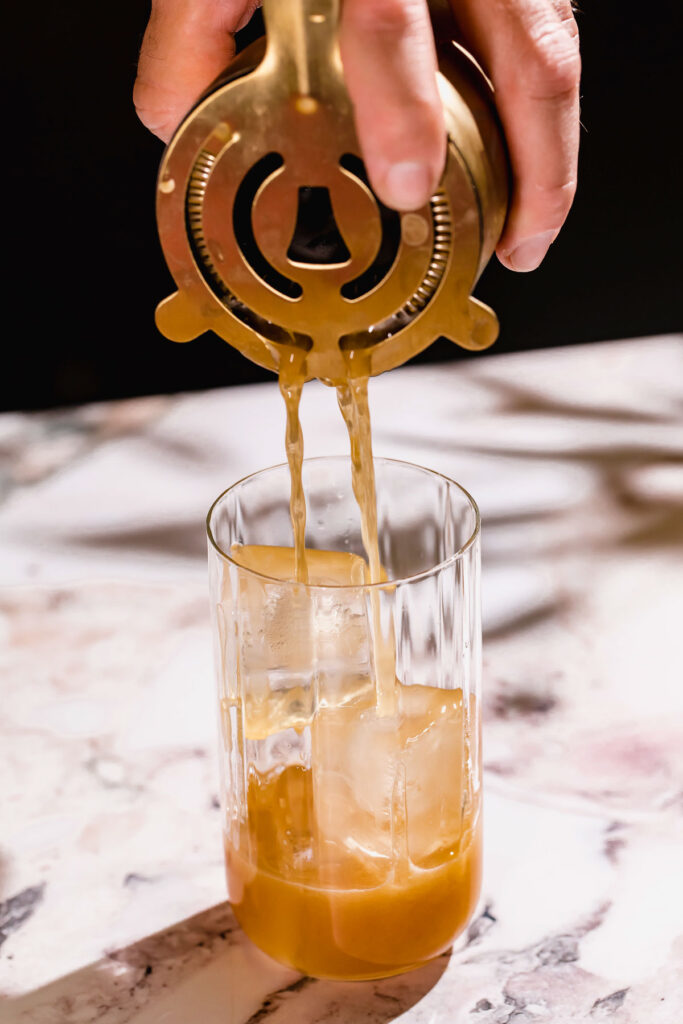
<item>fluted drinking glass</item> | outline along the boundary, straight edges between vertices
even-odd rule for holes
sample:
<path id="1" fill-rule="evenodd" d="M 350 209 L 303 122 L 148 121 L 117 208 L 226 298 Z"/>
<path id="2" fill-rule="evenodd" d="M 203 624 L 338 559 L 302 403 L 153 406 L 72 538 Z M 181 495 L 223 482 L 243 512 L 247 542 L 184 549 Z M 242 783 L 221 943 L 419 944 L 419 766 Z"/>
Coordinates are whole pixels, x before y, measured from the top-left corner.
<path id="1" fill-rule="evenodd" d="M 264 951 L 281 962 L 313 976 L 342 979 L 379 978 L 411 969 L 444 952 L 466 925 L 478 898 L 481 873 L 479 512 L 473 500 L 458 484 L 435 472 L 403 462 L 375 459 L 382 583 L 369 584 L 357 506 L 352 490 L 349 458 L 307 459 L 303 473 L 308 509 L 306 540 L 309 583 L 295 583 L 287 465 L 267 469 L 241 480 L 218 498 L 208 514 L 210 580 L 219 697 L 221 800 L 229 898 L 243 930 Z"/>

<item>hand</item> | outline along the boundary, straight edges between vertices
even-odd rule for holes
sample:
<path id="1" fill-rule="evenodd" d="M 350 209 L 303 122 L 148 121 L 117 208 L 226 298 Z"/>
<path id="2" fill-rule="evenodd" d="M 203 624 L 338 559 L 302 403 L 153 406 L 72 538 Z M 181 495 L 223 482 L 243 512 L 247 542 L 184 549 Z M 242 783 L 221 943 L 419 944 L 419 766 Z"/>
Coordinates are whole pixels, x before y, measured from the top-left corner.
<path id="1" fill-rule="evenodd" d="M 508 218 L 496 252 L 507 268 L 525 272 L 537 268 L 563 225 L 575 195 L 578 156 L 580 59 L 577 28 L 569 0 L 451 0 L 461 39 L 492 80 L 512 165 L 513 187 Z M 343 0 L 339 39 L 348 87 L 354 105 L 357 131 L 368 173 L 376 193 L 386 204 L 399 210 L 415 209 L 424 204 L 437 186 L 445 160 L 445 131 L 436 82 L 436 56 L 426 0 Z M 143 41 L 134 96 L 138 116 L 148 128 L 166 142 L 195 99 L 229 63 L 235 52 L 234 33 L 249 21 L 259 0 L 153 0 L 151 17 Z"/>

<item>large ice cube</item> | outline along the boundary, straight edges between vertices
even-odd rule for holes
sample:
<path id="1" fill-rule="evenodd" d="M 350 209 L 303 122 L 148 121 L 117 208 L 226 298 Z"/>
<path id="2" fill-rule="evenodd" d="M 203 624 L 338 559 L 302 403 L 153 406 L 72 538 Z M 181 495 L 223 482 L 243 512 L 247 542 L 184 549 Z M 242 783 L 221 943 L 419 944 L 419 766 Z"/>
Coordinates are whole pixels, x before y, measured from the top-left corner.
<path id="1" fill-rule="evenodd" d="M 352 553 L 310 549 L 306 549 L 305 556 L 309 584 L 316 586 L 357 586 L 367 582 L 369 569 L 363 558 Z M 284 581 L 295 581 L 295 553 L 293 548 L 259 545 L 236 545 L 231 547 L 231 557 L 242 566 L 269 578 Z"/>
<path id="2" fill-rule="evenodd" d="M 236 632 L 238 658 L 234 670 L 239 676 L 239 688 L 246 708 L 246 734 L 257 739 L 289 727 L 302 728 L 309 723 L 316 706 L 337 706 L 353 699 L 370 687 L 370 639 L 365 599 L 355 588 L 366 580 L 367 566 L 363 559 L 353 553 L 306 550 L 309 586 L 294 584 L 294 552 L 292 548 L 236 545 L 231 550 L 232 559 L 259 576 L 233 569 L 227 577 L 223 603 L 229 607 Z"/>
<path id="3" fill-rule="evenodd" d="M 442 860 L 449 850 L 457 847 L 462 827 L 464 728 L 461 690 L 453 691 L 418 685 L 399 687 L 401 759 L 405 767 L 406 808 L 408 853 L 412 862 L 425 867 Z"/>
<path id="4" fill-rule="evenodd" d="M 314 810 L 320 842 L 328 858 L 332 852 L 341 860 L 351 857 L 372 866 L 380 877 L 386 877 L 392 865 L 392 802 L 399 754 L 398 721 L 395 716 L 379 716 L 372 698 L 364 705 L 320 709 L 314 719 L 311 731 Z"/>
<path id="5" fill-rule="evenodd" d="M 408 858 L 416 865 L 425 867 L 442 862 L 457 845 L 462 828 L 463 782 L 463 726 L 461 693 L 424 686 L 397 686 L 397 714 L 381 715 L 376 706 L 333 708 L 318 711 L 311 729 L 315 816 L 321 840 L 338 850 L 340 856 L 355 855 L 385 863 L 387 873 L 391 864 L 399 871 Z"/>

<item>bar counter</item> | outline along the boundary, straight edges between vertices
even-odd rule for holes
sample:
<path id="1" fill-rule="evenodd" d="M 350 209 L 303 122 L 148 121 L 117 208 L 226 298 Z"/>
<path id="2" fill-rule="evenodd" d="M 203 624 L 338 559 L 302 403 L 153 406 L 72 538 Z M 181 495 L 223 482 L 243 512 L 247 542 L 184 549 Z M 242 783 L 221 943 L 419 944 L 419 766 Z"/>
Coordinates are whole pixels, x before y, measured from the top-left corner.
<path id="1" fill-rule="evenodd" d="M 464 362 L 396 370 L 370 384 L 375 454 L 415 461 L 459 480 L 477 499 L 483 516 L 485 865 L 481 906 L 452 950 L 418 971 L 386 981 L 342 984 L 304 978 L 267 959 L 242 935 L 225 900 L 215 744 L 214 684 L 209 633 L 204 518 L 212 498 L 242 475 L 284 459 L 284 409 L 275 383 L 0 418 L 0 1018 L 4 1024 L 389 1024 L 557 1024 L 604 1021 L 620 1024 L 681 1024 L 683 1010 L 683 337 L 668 336 L 510 355 L 487 354 Z M 304 390 L 303 421 L 307 456 L 347 453 L 347 443 L 333 394 L 317 383 Z"/>

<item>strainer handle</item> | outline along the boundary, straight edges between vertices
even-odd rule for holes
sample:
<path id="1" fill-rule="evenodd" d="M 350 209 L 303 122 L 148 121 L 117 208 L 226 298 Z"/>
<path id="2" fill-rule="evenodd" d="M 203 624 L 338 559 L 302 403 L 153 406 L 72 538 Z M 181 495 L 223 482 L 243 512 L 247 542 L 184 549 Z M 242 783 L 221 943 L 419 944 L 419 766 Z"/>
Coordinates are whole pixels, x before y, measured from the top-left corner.
<path id="1" fill-rule="evenodd" d="M 300 96 L 322 99 L 328 91 L 331 68 L 341 69 L 337 38 L 337 31 L 340 4 L 339 0 L 263 0 L 263 12 L 267 37 L 267 48 L 266 61 L 276 62 L 279 74 L 288 76 L 292 91 Z"/>

